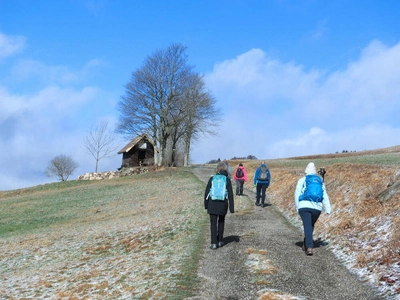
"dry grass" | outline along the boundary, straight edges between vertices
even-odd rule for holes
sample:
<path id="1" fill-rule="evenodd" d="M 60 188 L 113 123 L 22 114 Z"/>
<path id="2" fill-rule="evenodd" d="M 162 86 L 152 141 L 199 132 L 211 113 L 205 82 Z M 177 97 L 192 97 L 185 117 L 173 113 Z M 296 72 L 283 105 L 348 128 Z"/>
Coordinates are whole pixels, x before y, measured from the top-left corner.
<path id="1" fill-rule="evenodd" d="M 273 265 L 271 260 L 267 258 L 267 254 L 268 254 L 267 250 L 261 249 L 248 248 L 244 251 L 247 256 L 246 260 L 245 265 L 249 268 L 250 272 L 254 273 L 256 277 L 253 283 L 256 285 L 264 286 L 270 284 L 267 276 L 275 273 L 279 270 Z"/>
<path id="2" fill-rule="evenodd" d="M 341 155 L 314 156 L 281 160 L 265 160 L 272 174 L 272 181 L 267 193 L 268 200 L 273 204 L 296 226 L 301 227 L 301 221 L 295 209 L 293 196 L 297 180 L 304 175 L 304 169 L 309 161 L 315 161 L 317 168 L 326 167 L 325 183 L 332 205 L 332 215 L 322 214 L 317 224 L 314 238 L 329 242 L 329 246 L 341 260 L 342 259 L 351 271 L 380 288 L 383 293 L 400 293 L 400 192 L 398 187 L 400 182 L 400 174 L 397 164 L 400 158 L 400 146 L 387 149 L 357 153 L 348 153 Z M 250 177 L 254 174 L 255 170 L 259 165 L 260 161 L 242 161 Z M 253 184 L 252 180 L 246 183 L 246 188 L 253 189 Z M 236 166 L 240 161 L 231 161 L 230 166 Z"/>
<path id="3" fill-rule="evenodd" d="M 260 290 L 258 300 L 302 300 L 302 298 L 301 298 L 286 294 L 283 294 L 279 291 L 278 291 L 271 289 L 265 289 L 261 291 Z"/>
<path id="4" fill-rule="evenodd" d="M 237 196 L 233 199 L 235 199 L 235 213 L 238 215 L 245 215 L 252 214 L 254 211 L 254 201 L 250 201 L 249 197 L 243 196 Z"/>

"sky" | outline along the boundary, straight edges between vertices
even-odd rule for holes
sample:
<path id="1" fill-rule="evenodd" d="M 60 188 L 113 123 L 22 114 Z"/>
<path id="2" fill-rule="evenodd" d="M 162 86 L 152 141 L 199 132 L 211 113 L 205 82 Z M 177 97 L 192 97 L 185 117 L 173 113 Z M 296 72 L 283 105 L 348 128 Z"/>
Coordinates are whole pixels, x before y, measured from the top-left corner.
<path id="1" fill-rule="evenodd" d="M 95 170 L 95 160 L 83 150 L 83 141 L 91 127 L 107 120 L 111 130 L 118 123 L 119 112 L 116 108 L 132 73 L 142 67 L 145 59 L 156 51 L 179 42 L 187 47 L 188 63 L 203 76 L 207 88 L 221 111 L 221 119 L 216 136 L 203 136 L 191 147 L 191 163 L 204 163 L 213 159 L 227 159 L 252 155 L 260 159 L 268 159 L 349 151 L 360 151 L 400 145 L 400 22 L 398 17 L 400 2 L 396 0 L 333 1 L 305 0 L 205 0 L 201 1 L 181 0 L 72 0 L 52 1 L 0 0 L 0 191 L 21 188 L 58 181 L 44 174 L 50 160 L 59 155 L 69 155 L 79 166 L 69 179 Z M 117 155 L 99 161 L 99 171 L 113 171 L 121 166 L 122 156 Z M 117 143 L 122 147 L 129 141 L 120 136 Z"/>

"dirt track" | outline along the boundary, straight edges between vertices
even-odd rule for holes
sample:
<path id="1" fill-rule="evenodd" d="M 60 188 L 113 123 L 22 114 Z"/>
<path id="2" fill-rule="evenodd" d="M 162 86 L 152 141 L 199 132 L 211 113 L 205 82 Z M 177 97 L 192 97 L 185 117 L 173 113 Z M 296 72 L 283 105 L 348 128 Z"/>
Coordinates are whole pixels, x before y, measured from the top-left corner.
<path id="1" fill-rule="evenodd" d="M 293 299 L 321 300 L 328 299 L 352 299 L 356 300 L 365 299 L 381 299 L 371 288 L 360 281 L 352 274 L 337 260 L 333 254 L 320 243 L 316 248 L 312 257 L 306 256 L 301 248 L 303 238 L 302 233 L 299 229 L 294 227 L 271 205 L 264 208 L 254 206 L 255 193 L 245 189 L 245 196 L 235 199 L 235 203 L 239 203 L 236 213 L 227 215 L 225 229 L 225 246 L 216 250 L 210 250 L 209 232 L 205 237 L 204 246 L 204 257 L 200 264 L 199 275 L 203 284 L 198 296 L 189 299 L 263 299 Z M 192 172 L 205 183 L 213 173 L 213 169 L 204 167 L 198 167 Z M 286 298 L 274 298 L 275 292 Z M 252 208 L 241 211 L 246 206 Z"/>

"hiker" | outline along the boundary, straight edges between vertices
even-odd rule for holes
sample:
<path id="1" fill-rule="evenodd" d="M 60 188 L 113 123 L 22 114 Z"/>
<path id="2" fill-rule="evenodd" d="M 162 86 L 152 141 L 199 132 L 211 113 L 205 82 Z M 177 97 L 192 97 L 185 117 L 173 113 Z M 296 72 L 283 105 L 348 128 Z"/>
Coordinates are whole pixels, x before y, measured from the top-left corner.
<path id="1" fill-rule="evenodd" d="M 224 162 L 226 166 L 226 168 L 228 175 L 227 175 L 230 180 L 232 177 L 232 172 L 230 167 L 229 166 L 228 162 L 225 160 Z"/>
<path id="2" fill-rule="evenodd" d="M 266 190 L 269 186 L 271 177 L 270 172 L 265 163 L 266 162 L 262 162 L 261 165 L 255 172 L 253 180 L 254 181 L 254 185 L 256 188 L 256 200 L 255 205 L 265 207 Z M 261 204 L 260 202 L 261 199 Z"/>
<path id="3" fill-rule="evenodd" d="M 331 212 L 331 207 L 328 194 L 327 194 L 324 183 L 317 174 L 315 166 L 313 162 L 310 162 L 305 169 L 305 176 L 299 179 L 296 186 L 294 197 L 296 209 L 302 219 L 304 231 L 304 236 L 303 249 L 307 255 L 313 255 L 313 250 L 314 246 L 313 239 L 314 226 L 323 210 L 329 215 Z"/>
<path id="4" fill-rule="evenodd" d="M 218 162 L 216 170 L 216 174 L 209 179 L 204 196 L 204 206 L 210 216 L 211 246 L 209 247 L 213 250 L 224 245 L 223 238 L 225 217 L 229 208 L 230 213 L 234 213 L 234 199 L 231 180 L 229 179 L 226 164 L 223 162 Z"/>
<path id="5" fill-rule="evenodd" d="M 234 180 L 236 184 L 236 195 L 238 196 L 242 196 L 243 194 L 243 190 L 244 182 L 247 182 L 247 173 L 242 163 L 240 163 L 234 175 Z"/>

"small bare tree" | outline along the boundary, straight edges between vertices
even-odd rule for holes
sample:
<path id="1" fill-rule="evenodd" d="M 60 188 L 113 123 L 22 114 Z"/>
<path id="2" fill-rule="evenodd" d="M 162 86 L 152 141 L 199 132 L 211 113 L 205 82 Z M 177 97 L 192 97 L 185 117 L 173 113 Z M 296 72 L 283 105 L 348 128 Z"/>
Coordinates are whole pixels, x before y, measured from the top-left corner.
<path id="1" fill-rule="evenodd" d="M 92 125 L 89 131 L 89 134 L 85 137 L 83 147 L 85 152 L 90 155 L 94 157 L 96 162 L 95 171 L 96 173 L 98 170 L 98 166 L 99 160 L 116 155 L 118 147 L 115 143 L 117 136 L 114 132 L 108 129 L 108 121 L 103 121 L 97 126 Z"/>
<path id="2" fill-rule="evenodd" d="M 68 178 L 75 170 L 78 166 L 78 165 L 72 158 L 72 157 L 64 155 L 58 155 L 50 161 L 45 172 L 46 175 L 50 177 L 57 177 L 60 181 L 64 181 L 68 180 Z"/>

